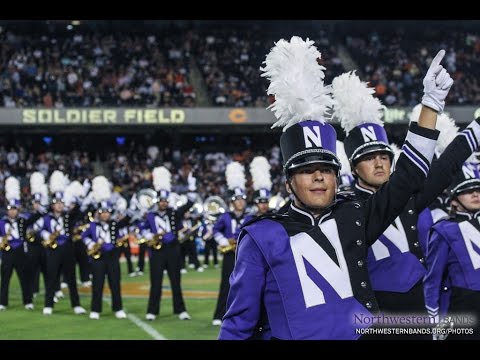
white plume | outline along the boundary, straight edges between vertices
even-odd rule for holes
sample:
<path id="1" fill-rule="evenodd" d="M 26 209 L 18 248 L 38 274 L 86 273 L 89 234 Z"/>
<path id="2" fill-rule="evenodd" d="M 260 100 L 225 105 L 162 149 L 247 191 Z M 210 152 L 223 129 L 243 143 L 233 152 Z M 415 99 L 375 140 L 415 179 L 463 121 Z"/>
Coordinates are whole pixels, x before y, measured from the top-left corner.
<path id="1" fill-rule="evenodd" d="M 394 154 L 394 160 L 395 164 L 397 163 L 398 159 L 400 156 L 402 152 L 402 149 L 398 147 L 395 143 L 391 143 L 390 146 Z"/>
<path id="2" fill-rule="evenodd" d="M 153 179 L 153 185 L 155 190 L 157 191 L 164 190 L 171 191 L 171 174 L 169 170 L 165 167 L 164 166 L 160 166 L 153 169 L 152 175 Z"/>
<path id="3" fill-rule="evenodd" d="M 448 115 L 447 113 L 443 112 L 437 116 L 436 129 L 440 131 L 439 137 L 436 143 L 435 153 L 438 157 L 444 152 L 446 148 L 453 140 L 457 134 L 459 128 L 455 124 L 455 120 Z M 418 122 L 422 106 L 422 104 L 417 104 L 412 110 L 410 114 L 409 113 L 410 122 Z"/>
<path id="4" fill-rule="evenodd" d="M 262 188 L 269 190 L 271 190 L 272 184 L 270 172 L 271 167 L 268 161 L 265 157 L 261 156 L 256 156 L 252 161 L 250 165 L 250 172 L 252 176 L 253 186 L 254 190 L 258 190 Z"/>
<path id="5" fill-rule="evenodd" d="M 30 177 L 30 190 L 31 194 L 40 193 L 41 193 L 42 186 L 45 184 L 45 177 L 42 173 L 37 171 L 38 172 L 33 172 Z"/>
<path id="6" fill-rule="evenodd" d="M 105 176 L 101 175 L 102 176 L 96 176 L 92 181 L 92 187 L 93 199 L 98 203 L 105 200 L 109 200 L 112 194 L 110 184 L 108 180 Z"/>
<path id="7" fill-rule="evenodd" d="M 125 213 L 127 209 L 127 201 L 124 197 L 120 196 L 119 195 L 115 203 L 115 208 L 118 213 Z"/>
<path id="8" fill-rule="evenodd" d="M 227 185 L 230 190 L 234 190 L 237 187 L 245 191 L 245 184 L 246 180 L 245 175 L 245 170 L 243 165 L 236 161 L 235 161 L 228 164 L 226 168 L 226 179 Z"/>
<path id="9" fill-rule="evenodd" d="M 455 124 L 455 120 L 446 113 L 443 112 L 437 116 L 436 129 L 440 131 L 438 139 L 436 143 L 435 152 L 437 155 L 437 157 L 441 155 L 456 136 L 458 132 L 459 128 Z"/>
<path id="10" fill-rule="evenodd" d="M 416 104 L 418 105 L 414 106 L 409 114 L 410 123 L 414 122 L 418 122 L 422 106 L 422 104 Z"/>
<path id="11" fill-rule="evenodd" d="M 159 148 L 156 146 L 149 146 L 147 149 L 147 153 L 150 158 L 154 160 L 155 159 L 156 159 L 159 152 Z"/>
<path id="12" fill-rule="evenodd" d="M 336 149 L 337 157 L 339 158 L 341 165 L 340 175 L 352 175 L 350 164 L 350 163 L 347 156 L 345 151 L 344 144 L 342 141 L 337 140 L 336 143 Z"/>
<path id="13" fill-rule="evenodd" d="M 49 181 L 49 188 L 51 193 L 60 192 L 64 192 L 68 183 L 68 179 L 64 174 L 62 171 L 56 170 L 51 174 Z"/>
<path id="14" fill-rule="evenodd" d="M 49 201 L 48 192 L 48 188 L 46 183 L 45 183 L 40 187 L 40 191 L 39 191 L 41 195 L 40 202 L 41 205 L 48 205 Z"/>
<path id="15" fill-rule="evenodd" d="M 375 123 L 383 126 L 383 121 L 380 119 L 383 117 L 385 106 L 381 104 L 380 100 L 374 97 L 375 89 L 368 87 L 367 83 L 361 81 L 359 77 L 355 74 L 355 70 L 341 74 L 332 80 L 334 105 L 332 117 L 336 117 L 347 134 L 354 128 L 359 125 L 365 123 Z"/>
<path id="16" fill-rule="evenodd" d="M 271 80 L 267 93 L 275 95 L 275 102 L 269 106 L 278 120 L 272 127 L 284 127 L 283 131 L 302 120 L 318 120 L 325 123 L 324 114 L 333 104 L 330 86 L 324 86 L 325 67 L 318 64 L 317 59 L 321 59 L 321 54 L 314 45 L 314 41 L 308 39 L 304 40 L 297 36 L 293 36 L 289 42 L 283 39 L 279 40 L 267 55 L 264 63 L 265 67 L 259 69 L 264 72 L 261 76 Z"/>
<path id="17" fill-rule="evenodd" d="M 80 198 L 83 197 L 84 191 L 83 185 L 79 182 L 80 181 L 75 180 L 68 185 L 65 190 L 64 197 L 64 201 L 66 206 L 68 207 L 71 203 L 75 202 L 76 198 Z"/>
<path id="18" fill-rule="evenodd" d="M 20 200 L 20 184 L 19 180 L 12 176 L 11 176 L 6 179 L 5 184 L 5 196 L 7 200 Z"/>

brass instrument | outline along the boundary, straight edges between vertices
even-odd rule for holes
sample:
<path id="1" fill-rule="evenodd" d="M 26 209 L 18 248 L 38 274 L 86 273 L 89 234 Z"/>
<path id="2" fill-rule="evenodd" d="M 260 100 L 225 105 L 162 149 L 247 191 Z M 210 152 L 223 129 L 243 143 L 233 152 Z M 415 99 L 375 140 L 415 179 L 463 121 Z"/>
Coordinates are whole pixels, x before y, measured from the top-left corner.
<path id="1" fill-rule="evenodd" d="M 58 230 L 52 233 L 51 233 L 48 239 L 42 241 L 42 245 L 47 248 L 56 249 L 58 246 L 57 239 L 60 234 L 60 231 Z"/>
<path id="2" fill-rule="evenodd" d="M 142 245 L 146 243 L 147 241 L 147 239 L 142 237 L 140 238 L 138 238 L 140 231 L 140 229 L 139 228 L 135 228 L 134 232 L 135 234 L 135 243 L 139 245 Z"/>
<path id="3" fill-rule="evenodd" d="M 88 223 L 74 227 L 76 228 L 73 231 L 72 241 L 74 242 L 79 241 L 82 239 L 81 234 L 84 231 L 88 228 L 90 224 Z"/>
<path id="4" fill-rule="evenodd" d="M 217 216 L 223 213 L 227 210 L 227 206 L 225 202 L 221 197 L 217 196 L 211 196 L 206 199 L 205 200 L 203 204 L 203 208 L 205 216 L 205 219 L 210 221 L 212 223 L 216 221 Z"/>
<path id="5" fill-rule="evenodd" d="M 121 247 L 126 247 L 128 246 L 129 236 L 130 238 L 130 233 L 127 233 L 127 234 L 116 240 L 116 247 L 120 248 Z"/>
<path id="6" fill-rule="evenodd" d="M 26 233 L 26 238 L 28 242 L 33 243 L 35 240 L 35 232 L 31 231 L 30 231 Z"/>
<path id="7" fill-rule="evenodd" d="M 179 230 L 178 233 L 178 239 L 181 244 L 187 240 L 191 240 L 192 241 L 195 239 L 190 237 L 202 224 L 199 220 L 193 227 L 189 228 L 185 227 Z"/>
<path id="8" fill-rule="evenodd" d="M 9 228 L 9 229 L 5 235 L 1 238 L 0 246 L 0 250 L 5 251 L 9 251 L 11 250 L 11 246 L 9 245 L 8 238 L 11 236 L 12 228 Z"/>
<path id="9" fill-rule="evenodd" d="M 92 257 L 92 258 L 96 260 L 100 258 L 101 256 L 101 248 L 104 242 L 103 240 L 99 240 L 98 242 L 94 243 L 94 244 L 91 249 L 87 250 L 87 255 Z"/>
<path id="10" fill-rule="evenodd" d="M 223 254 L 230 252 L 235 252 L 237 246 L 237 242 L 235 239 L 231 238 L 229 238 L 228 241 L 229 241 L 229 245 L 219 247 L 219 251 Z"/>
<path id="11" fill-rule="evenodd" d="M 146 241 L 147 245 L 151 247 L 155 250 L 160 250 L 162 246 L 162 240 L 164 233 L 165 232 L 161 232 L 154 235 L 153 236 L 151 240 Z"/>

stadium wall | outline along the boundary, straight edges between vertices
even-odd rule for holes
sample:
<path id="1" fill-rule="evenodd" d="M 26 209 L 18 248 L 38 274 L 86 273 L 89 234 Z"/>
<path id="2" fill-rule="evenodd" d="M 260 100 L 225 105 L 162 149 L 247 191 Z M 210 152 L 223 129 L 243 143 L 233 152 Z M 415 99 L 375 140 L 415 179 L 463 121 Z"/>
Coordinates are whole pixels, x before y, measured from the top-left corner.
<path id="1" fill-rule="evenodd" d="M 15 108 L 0 108 L 0 125 L 21 127 L 36 126 L 124 126 L 180 126 L 203 125 L 207 126 L 216 125 L 266 125 L 274 123 L 276 120 L 271 111 L 260 108 L 66 108 L 58 109 L 26 108 L 21 109 Z M 444 110 L 460 124 L 467 124 L 480 115 L 480 107 L 466 106 L 451 106 Z M 394 107 L 386 109 L 384 119 L 386 124 L 408 124 L 411 108 Z"/>

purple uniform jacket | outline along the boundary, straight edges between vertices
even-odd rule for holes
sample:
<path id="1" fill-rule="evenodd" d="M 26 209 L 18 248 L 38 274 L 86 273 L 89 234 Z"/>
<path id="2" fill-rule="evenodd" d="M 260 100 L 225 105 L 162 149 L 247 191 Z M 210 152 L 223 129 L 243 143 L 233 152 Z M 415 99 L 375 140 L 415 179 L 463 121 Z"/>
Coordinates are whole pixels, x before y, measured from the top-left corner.
<path id="1" fill-rule="evenodd" d="M 439 311 L 442 306 L 441 301 L 441 291 L 446 278 L 452 287 L 463 288 L 476 291 L 480 291 L 480 216 L 471 220 L 458 222 L 444 220 L 434 225 L 428 240 L 427 253 L 427 258 L 428 272 L 424 280 L 424 288 L 426 307 L 430 315 L 434 316 L 438 315 Z"/>

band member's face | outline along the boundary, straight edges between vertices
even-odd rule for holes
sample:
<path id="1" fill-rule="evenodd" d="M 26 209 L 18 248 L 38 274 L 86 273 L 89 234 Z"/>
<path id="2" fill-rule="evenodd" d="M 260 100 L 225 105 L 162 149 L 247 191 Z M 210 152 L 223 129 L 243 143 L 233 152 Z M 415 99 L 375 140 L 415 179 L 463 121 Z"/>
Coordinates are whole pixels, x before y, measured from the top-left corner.
<path id="1" fill-rule="evenodd" d="M 17 217 L 19 212 L 17 208 L 12 208 L 7 210 L 7 216 L 12 219 L 13 219 Z"/>
<path id="2" fill-rule="evenodd" d="M 64 203 L 62 201 L 58 201 L 54 203 L 53 202 L 52 207 L 53 211 L 59 213 L 63 212 L 64 208 Z"/>
<path id="3" fill-rule="evenodd" d="M 111 217 L 111 213 L 107 211 L 101 211 L 103 212 L 99 212 L 99 216 L 101 221 L 105 222 L 109 221 L 110 217 Z"/>
<path id="4" fill-rule="evenodd" d="M 390 158 L 388 153 L 382 152 L 373 152 L 362 157 L 356 165 L 354 170 L 358 175 L 360 177 L 360 181 L 364 180 L 368 184 L 377 188 L 378 188 L 382 185 L 389 180 L 390 175 L 391 171 L 391 165 Z"/>
<path id="5" fill-rule="evenodd" d="M 470 191 L 464 192 L 458 195 L 458 201 L 452 199 L 452 205 L 456 206 L 461 211 L 467 211 L 474 212 L 480 210 L 480 189 L 475 189 Z"/>
<path id="6" fill-rule="evenodd" d="M 241 212 L 245 209 L 246 205 L 246 201 L 242 198 L 238 198 L 232 201 L 233 205 L 235 211 Z"/>
<path id="7" fill-rule="evenodd" d="M 158 207 L 160 211 L 165 211 L 168 207 L 168 201 L 163 199 L 158 202 Z"/>
<path id="8" fill-rule="evenodd" d="M 259 214 L 263 214 L 267 213 L 269 209 L 269 205 L 268 202 L 260 202 L 258 203 L 257 204 L 258 212 Z"/>
<path id="9" fill-rule="evenodd" d="M 335 169 L 327 164 L 319 163 L 313 163 L 294 169 L 291 178 L 291 185 L 297 197 L 307 206 L 322 209 L 329 206 L 333 203 L 336 192 L 337 184 L 337 178 Z M 299 207 L 304 207 L 295 198 L 295 204 Z M 289 187 L 287 183 L 287 190 L 291 193 L 290 185 Z"/>

